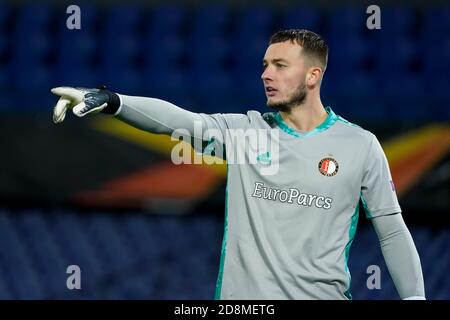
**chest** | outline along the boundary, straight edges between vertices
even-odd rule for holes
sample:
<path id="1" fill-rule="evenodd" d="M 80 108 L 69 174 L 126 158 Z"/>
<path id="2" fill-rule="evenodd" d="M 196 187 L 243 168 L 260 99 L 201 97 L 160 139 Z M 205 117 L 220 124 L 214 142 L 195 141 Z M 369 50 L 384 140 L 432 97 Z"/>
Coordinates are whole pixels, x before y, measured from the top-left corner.
<path id="1" fill-rule="evenodd" d="M 298 188 L 308 193 L 319 193 L 334 194 L 344 192 L 359 192 L 362 177 L 365 155 L 358 146 L 349 141 L 340 141 L 336 139 L 317 139 L 305 141 L 291 141 L 287 143 L 279 143 L 278 148 L 273 148 L 269 151 L 265 150 L 258 151 L 257 159 L 261 159 L 265 161 L 258 160 L 253 164 L 249 164 L 251 172 L 255 175 L 255 179 L 262 181 L 267 184 L 285 188 Z"/>

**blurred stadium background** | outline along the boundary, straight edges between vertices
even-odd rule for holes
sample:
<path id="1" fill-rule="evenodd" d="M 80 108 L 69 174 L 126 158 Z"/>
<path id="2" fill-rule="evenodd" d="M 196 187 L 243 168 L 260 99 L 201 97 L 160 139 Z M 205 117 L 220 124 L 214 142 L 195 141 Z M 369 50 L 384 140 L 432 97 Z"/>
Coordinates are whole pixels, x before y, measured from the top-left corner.
<path id="1" fill-rule="evenodd" d="M 244 112 L 249 109 L 266 110 L 261 79 L 261 61 L 270 35 L 277 30 L 287 28 L 308 28 L 324 36 L 330 47 L 329 65 L 322 88 L 323 102 L 345 118 L 370 130 L 378 136 L 388 157 L 397 187 L 403 212 L 421 257 L 428 299 L 450 299 L 450 225 L 449 221 L 450 187 L 450 5 L 440 1 L 381 6 L 381 30 L 367 30 L 367 5 L 338 2 L 333 5 L 288 2 L 283 6 L 269 1 L 259 4 L 217 1 L 212 4 L 200 1 L 180 2 L 116 2 L 106 5 L 102 2 L 81 3 L 81 30 L 67 30 L 66 25 L 68 2 L 1 1 L 0 6 L 0 262 L 0 299 L 212 299 L 219 266 L 224 214 L 225 170 L 223 166 L 189 165 L 174 166 L 170 160 L 171 139 L 135 130 L 111 118 L 99 116 L 74 120 L 70 113 L 63 125 L 52 125 L 51 115 L 56 99 L 49 91 L 53 86 L 70 85 L 91 87 L 106 84 L 110 90 L 125 94 L 160 97 L 196 112 Z M 362 214 L 349 260 L 354 299 L 399 299 L 381 254 L 376 234 Z M 68 290 L 66 268 L 73 264 L 81 266 L 82 290 Z M 367 290 L 368 265 L 379 265 L 382 272 L 380 290 Z"/>

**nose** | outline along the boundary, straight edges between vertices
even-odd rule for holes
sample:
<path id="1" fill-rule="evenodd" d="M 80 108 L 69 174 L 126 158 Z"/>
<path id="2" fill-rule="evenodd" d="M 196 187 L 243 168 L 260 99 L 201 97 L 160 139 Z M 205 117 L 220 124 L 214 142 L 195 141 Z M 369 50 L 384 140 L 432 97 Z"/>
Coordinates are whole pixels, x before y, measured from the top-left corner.
<path id="1" fill-rule="evenodd" d="M 271 69 L 271 67 L 269 66 L 267 66 L 261 75 L 261 79 L 264 81 L 271 80 L 273 80 L 273 75 Z"/>

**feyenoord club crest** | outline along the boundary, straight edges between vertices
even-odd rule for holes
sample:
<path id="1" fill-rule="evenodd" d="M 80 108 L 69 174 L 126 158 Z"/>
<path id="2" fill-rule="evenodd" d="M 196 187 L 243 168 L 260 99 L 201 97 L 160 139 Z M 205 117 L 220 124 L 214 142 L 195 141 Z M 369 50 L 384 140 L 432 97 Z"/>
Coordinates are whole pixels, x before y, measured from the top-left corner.
<path id="1" fill-rule="evenodd" d="M 339 167 L 339 166 L 337 162 L 334 158 L 328 157 L 321 160 L 318 165 L 318 170 L 319 168 L 320 173 L 326 176 L 333 176 L 337 174 Z"/>

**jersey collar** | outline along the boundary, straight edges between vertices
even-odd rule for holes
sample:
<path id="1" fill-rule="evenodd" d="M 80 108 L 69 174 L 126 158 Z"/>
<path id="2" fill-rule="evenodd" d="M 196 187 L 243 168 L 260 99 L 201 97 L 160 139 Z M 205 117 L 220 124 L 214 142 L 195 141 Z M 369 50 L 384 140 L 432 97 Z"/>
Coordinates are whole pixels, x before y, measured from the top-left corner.
<path id="1" fill-rule="evenodd" d="M 278 125 L 280 129 L 288 134 L 298 138 L 309 137 L 313 136 L 328 129 L 336 122 L 338 117 L 333 111 L 330 107 L 325 107 L 325 109 L 328 114 L 327 118 L 318 126 L 312 130 L 307 132 L 301 132 L 290 127 L 286 123 L 281 116 L 281 115 L 278 111 L 275 116 L 275 121 L 277 125 Z"/>

